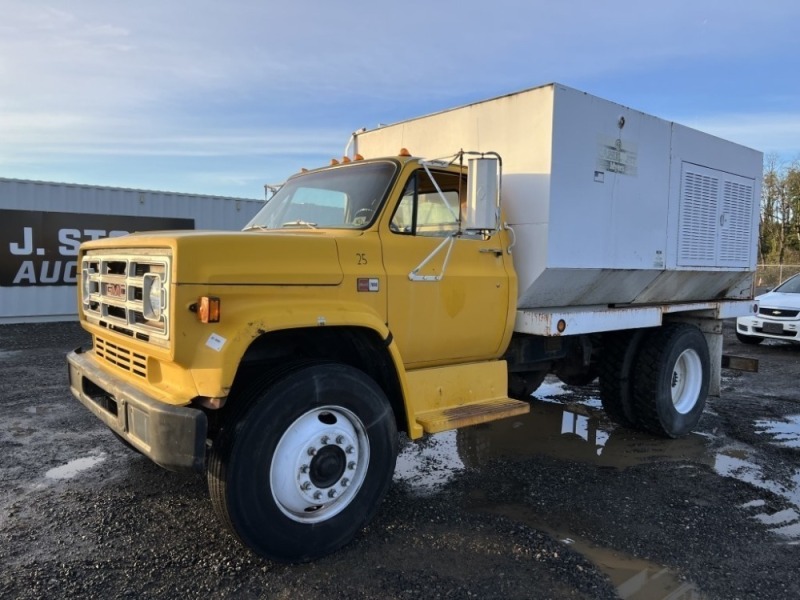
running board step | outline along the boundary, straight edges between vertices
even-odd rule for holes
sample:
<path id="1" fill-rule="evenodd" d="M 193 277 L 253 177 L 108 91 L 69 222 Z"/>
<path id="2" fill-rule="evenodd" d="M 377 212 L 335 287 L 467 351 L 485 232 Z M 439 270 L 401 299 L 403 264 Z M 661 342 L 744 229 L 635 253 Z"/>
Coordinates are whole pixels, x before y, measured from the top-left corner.
<path id="1" fill-rule="evenodd" d="M 435 433 L 528 413 L 530 409 L 529 403 L 508 398 L 493 398 L 472 403 L 424 412 L 416 414 L 416 420 L 423 428 L 426 433 Z"/>

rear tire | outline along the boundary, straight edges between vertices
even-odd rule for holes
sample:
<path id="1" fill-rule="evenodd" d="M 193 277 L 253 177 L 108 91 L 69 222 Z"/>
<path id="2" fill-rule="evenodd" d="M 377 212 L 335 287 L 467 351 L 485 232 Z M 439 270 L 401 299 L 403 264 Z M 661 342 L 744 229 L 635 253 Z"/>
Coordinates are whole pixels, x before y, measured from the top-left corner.
<path id="1" fill-rule="evenodd" d="M 555 374 L 564 384 L 577 387 L 581 387 L 589 385 L 598 377 L 598 373 L 593 370 L 583 373 L 560 373 L 556 370 Z"/>
<path id="2" fill-rule="evenodd" d="M 262 557 L 283 562 L 305 562 L 330 554 L 348 543 L 369 522 L 389 487 L 396 462 L 398 441 L 394 417 L 388 400 L 378 385 L 363 372 L 346 365 L 326 363 L 301 366 L 267 379 L 232 400 L 238 404 L 216 438 L 209 460 L 207 477 L 212 503 L 219 517 L 243 543 Z"/>
<path id="3" fill-rule="evenodd" d="M 527 401 L 531 400 L 531 395 L 540 387 L 547 375 L 547 371 L 540 371 L 512 372 L 508 373 L 508 396 L 513 399 Z"/>
<path id="4" fill-rule="evenodd" d="M 750 345 L 756 345 L 761 344 L 764 340 L 764 338 L 755 336 L 751 336 L 742 334 L 737 331 L 736 334 L 737 339 L 742 343 Z"/>
<path id="5" fill-rule="evenodd" d="M 637 357 L 637 353 L 642 339 L 648 331 L 640 329 L 609 334 L 604 337 L 603 352 L 598 367 L 600 374 L 599 383 L 600 397 L 603 408 L 609 418 L 616 423 L 627 428 L 636 428 L 636 418 L 633 395 L 632 369 Z"/>
<path id="6" fill-rule="evenodd" d="M 636 366 L 633 389 L 635 411 L 638 424 L 655 434 L 672 438 L 682 437 L 692 431 L 699 421 L 704 408 L 709 385 L 709 351 L 704 335 L 697 327 L 687 324 L 674 323 L 664 325 L 650 334 L 643 340 Z"/>

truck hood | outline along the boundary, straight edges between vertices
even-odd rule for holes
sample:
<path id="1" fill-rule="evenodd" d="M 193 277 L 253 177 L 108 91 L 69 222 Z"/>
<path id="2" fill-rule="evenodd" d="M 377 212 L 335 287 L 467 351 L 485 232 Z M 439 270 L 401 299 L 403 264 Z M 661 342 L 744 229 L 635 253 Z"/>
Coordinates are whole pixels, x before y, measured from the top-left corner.
<path id="1" fill-rule="evenodd" d="M 108 238 L 85 243 L 81 250 L 106 250 L 110 252 L 131 253 L 144 249 L 168 249 L 173 253 L 171 283 L 182 284 L 243 285 L 338 285 L 343 279 L 336 238 L 322 232 L 259 232 L 165 231 L 138 233 L 116 238 Z"/>

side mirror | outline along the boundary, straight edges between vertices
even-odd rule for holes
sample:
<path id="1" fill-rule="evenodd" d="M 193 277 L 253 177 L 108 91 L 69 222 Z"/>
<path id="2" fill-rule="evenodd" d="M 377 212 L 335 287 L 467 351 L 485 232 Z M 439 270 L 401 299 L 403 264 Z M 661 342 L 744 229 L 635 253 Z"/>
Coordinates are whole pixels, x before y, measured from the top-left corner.
<path id="1" fill-rule="evenodd" d="M 462 227 L 465 231 L 480 231 L 492 233 L 498 229 L 500 217 L 499 211 L 500 191 L 500 162 L 498 158 L 481 157 L 468 159 L 467 196 L 467 202 Z"/>

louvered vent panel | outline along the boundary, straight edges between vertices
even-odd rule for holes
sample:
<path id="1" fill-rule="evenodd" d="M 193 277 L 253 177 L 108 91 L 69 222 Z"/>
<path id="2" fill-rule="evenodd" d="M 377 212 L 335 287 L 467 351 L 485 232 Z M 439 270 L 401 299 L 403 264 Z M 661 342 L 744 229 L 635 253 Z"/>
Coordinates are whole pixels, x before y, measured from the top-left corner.
<path id="1" fill-rule="evenodd" d="M 716 253 L 716 244 L 718 224 L 719 179 L 711 176 L 702 174 L 686 169 L 683 174 L 680 213 L 678 249 L 678 266 L 709 266 L 714 265 Z"/>
<path id="2" fill-rule="evenodd" d="M 725 181 L 723 187 L 723 200 L 720 239 L 720 254 L 719 259 L 721 265 L 745 267 L 749 264 L 752 227 L 752 221 L 750 217 L 753 209 L 753 184 L 744 184 L 731 181 Z"/>

